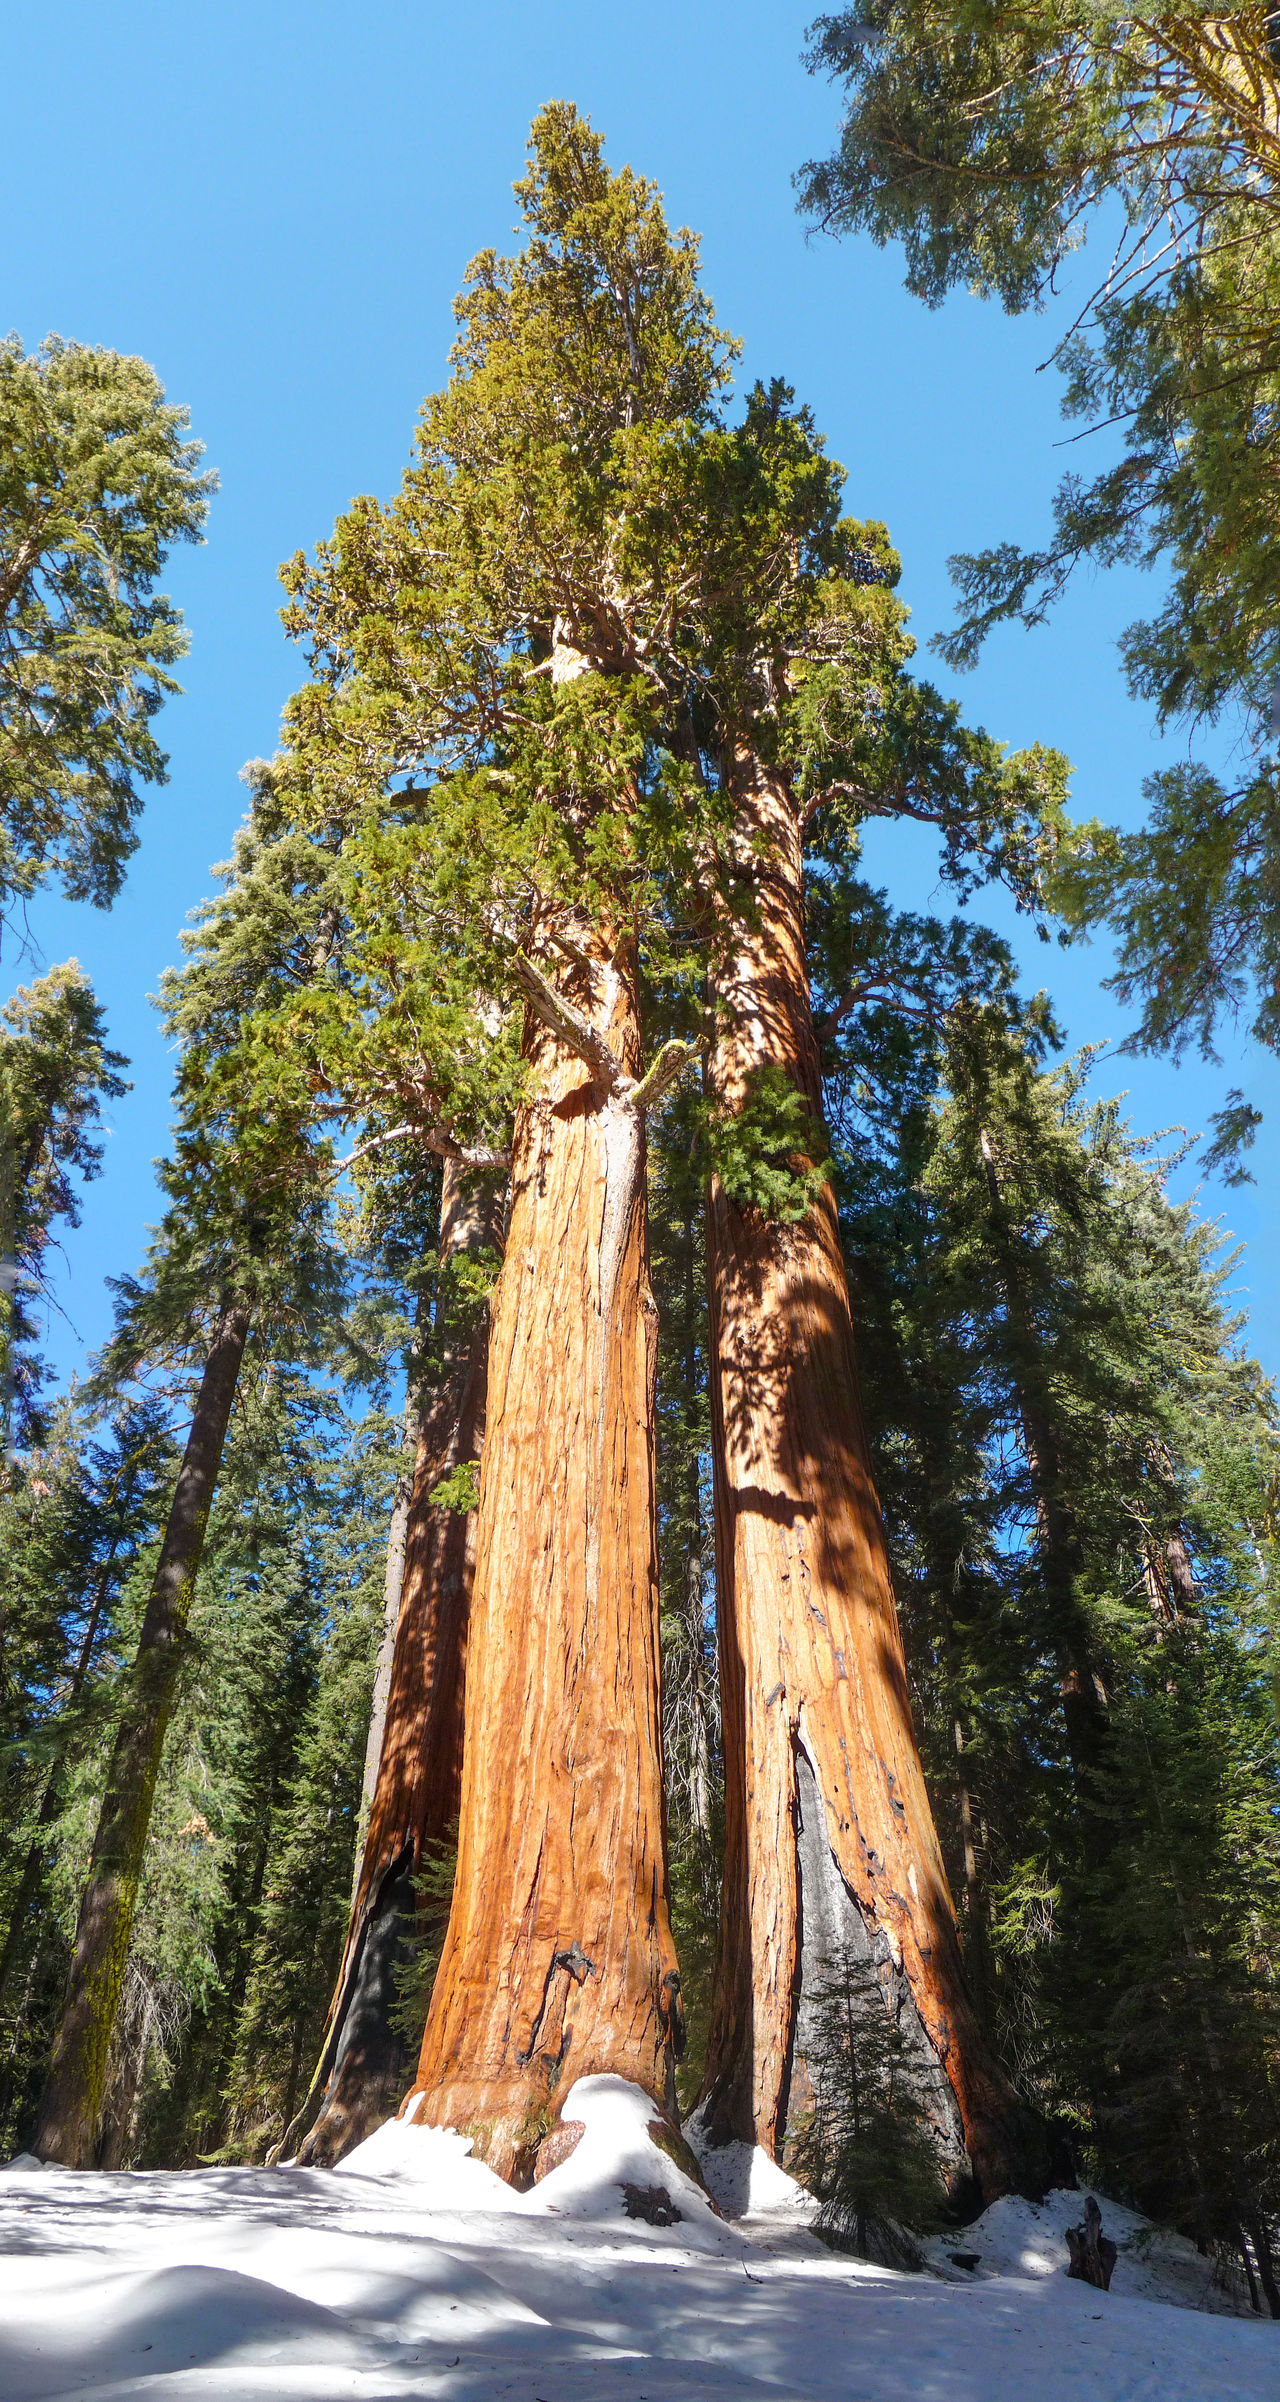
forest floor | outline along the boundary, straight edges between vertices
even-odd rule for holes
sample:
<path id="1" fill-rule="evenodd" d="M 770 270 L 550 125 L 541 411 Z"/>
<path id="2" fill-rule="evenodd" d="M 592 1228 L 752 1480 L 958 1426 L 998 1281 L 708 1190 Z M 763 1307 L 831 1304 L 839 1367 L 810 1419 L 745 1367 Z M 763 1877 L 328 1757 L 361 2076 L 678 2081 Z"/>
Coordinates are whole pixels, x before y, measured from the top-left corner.
<path id="1" fill-rule="evenodd" d="M 649 2106 L 636 2089 L 604 2077 L 575 2087 L 566 2114 L 586 2127 L 574 2154 L 526 2196 L 502 2184 L 454 2136 L 392 2123 L 335 2172 L 242 2169 L 97 2175 L 12 2164 L 0 2180 L 0 2390 L 5 2402 L 406 2402 L 417 2395 L 467 2402 L 835 2402 L 1227 2402 L 1273 2402 L 1280 2391 L 1280 2326 L 1230 2315 L 1230 2299 L 1197 2289 L 1190 2250 L 1106 2205 L 1122 2253 L 1110 2295 L 1067 2280 L 1061 2231 L 1083 2197 L 1052 2194 L 1041 2210 L 1004 2202 L 949 2245 L 980 2262 L 964 2271 L 936 2246 L 939 2275 L 894 2273 L 832 2254 L 810 2233 L 797 2191 L 757 2155 L 720 2156 L 715 2175 L 723 2200 L 746 2214 L 727 2221 L 646 2134 Z"/>

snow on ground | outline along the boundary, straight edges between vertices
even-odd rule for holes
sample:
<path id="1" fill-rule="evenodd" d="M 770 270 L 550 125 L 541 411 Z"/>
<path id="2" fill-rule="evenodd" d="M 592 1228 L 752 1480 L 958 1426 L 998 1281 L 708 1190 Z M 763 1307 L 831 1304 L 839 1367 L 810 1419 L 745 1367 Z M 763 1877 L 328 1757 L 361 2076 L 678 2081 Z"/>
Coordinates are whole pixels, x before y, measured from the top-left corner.
<path id="1" fill-rule="evenodd" d="M 1280 2327 L 1180 2310 L 1121 2288 L 1104 2297 L 1054 2271 L 1054 2246 L 1080 2196 L 1053 2197 L 1034 2220 L 1025 2205 L 998 2204 L 964 2239 L 984 2256 L 977 2274 L 902 2275 L 834 2257 L 805 2232 L 799 2206 L 751 2159 L 720 2162 L 749 2211 L 737 2224 L 717 2216 L 690 2177 L 648 2138 L 651 2104 L 615 2079 L 588 2079 L 573 2089 L 564 2114 L 585 2127 L 577 2149 L 526 2196 L 501 2185 L 458 2137 L 400 2124 L 381 2130 L 338 2171 L 226 2169 L 183 2173 L 80 2174 L 16 2164 L 0 2180 L 0 2397 L 11 2402 L 387 2402 L 752 2402 L 1195 2402 L 1275 2402 L 1280 2390 Z M 669 2216 L 666 2225 L 627 2215 L 627 2187 Z"/>
<path id="2" fill-rule="evenodd" d="M 1057 2188 L 1038 2206 L 1011 2195 L 992 2205 L 977 2223 L 927 2242 L 922 2248 L 936 2272 L 968 2284 L 989 2277 L 1047 2277 L 1061 2275 L 1067 2260 L 1066 2228 L 1082 2222 L 1085 2192 Z M 1100 2195 L 1104 2231 L 1117 2245 L 1119 2254 L 1110 2294 L 1228 2316 L 1252 2316 L 1241 2273 L 1227 2290 L 1215 2276 L 1214 2264 L 1187 2239 Z M 1280 2399 L 1280 2330 L 1277 2326 L 1277 2395 Z"/>

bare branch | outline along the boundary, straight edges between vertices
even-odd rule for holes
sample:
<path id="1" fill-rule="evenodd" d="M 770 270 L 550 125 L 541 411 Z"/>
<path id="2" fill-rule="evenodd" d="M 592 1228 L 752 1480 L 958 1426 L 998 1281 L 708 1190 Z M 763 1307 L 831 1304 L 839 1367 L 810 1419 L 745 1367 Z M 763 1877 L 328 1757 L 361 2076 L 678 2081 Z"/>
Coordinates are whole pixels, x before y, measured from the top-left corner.
<path id="1" fill-rule="evenodd" d="M 627 1095 L 632 1085 L 610 1045 L 579 1009 L 556 992 L 548 980 L 525 954 L 517 951 L 511 963 L 513 973 L 536 1016 L 570 1049 L 577 1053 L 612 1093 Z"/>
<path id="2" fill-rule="evenodd" d="M 508 1169 L 511 1161 L 510 1150 L 462 1145 L 442 1129 L 407 1123 L 385 1131 L 358 1146 L 345 1158 L 334 1162 L 330 1172 L 335 1175 L 345 1172 L 363 1158 L 394 1142 L 412 1138 L 434 1155 L 474 1169 Z"/>
<path id="3" fill-rule="evenodd" d="M 919 1023 L 931 1025 L 938 1023 L 939 1013 L 925 1005 L 918 1005 L 906 1001 L 894 985 L 869 981 L 860 982 L 847 991 L 835 1005 L 814 1022 L 814 1036 L 820 1044 L 836 1032 L 847 1016 L 864 1002 L 877 1003 Z"/>

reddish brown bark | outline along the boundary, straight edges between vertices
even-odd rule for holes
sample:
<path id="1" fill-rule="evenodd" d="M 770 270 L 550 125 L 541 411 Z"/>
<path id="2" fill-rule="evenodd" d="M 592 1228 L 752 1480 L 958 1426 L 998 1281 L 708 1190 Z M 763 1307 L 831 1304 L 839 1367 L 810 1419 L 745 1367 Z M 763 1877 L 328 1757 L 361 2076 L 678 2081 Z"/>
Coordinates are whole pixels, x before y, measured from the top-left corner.
<path id="1" fill-rule="evenodd" d="M 964 2187 L 967 2155 L 984 2197 L 1046 2181 L 1049 2163 L 1039 2124 L 1022 2106 L 989 2051 L 963 1980 L 953 1908 L 914 1733 L 895 1600 L 861 1412 L 848 1288 L 832 1191 L 825 1187 L 797 1225 L 738 1207 L 714 1181 L 709 1214 L 713 1429 L 726 1795 L 726 1856 L 720 1963 L 703 2109 L 711 2138 L 756 2140 L 777 2157 L 807 2109 L 806 1998 L 824 1962 L 846 1950 L 874 1961 L 885 2000 L 914 2044 L 915 2091 L 952 2190 Z M 745 758 L 737 764 L 738 832 L 751 863 L 759 915 L 725 931 L 716 968 L 718 1029 L 709 1078 L 717 1101 L 737 1108 L 762 1066 L 784 1069 L 820 1124 L 820 1083 L 804 953 L 800 824 L 785 778 Z"/>
<path id="2" fill-rule="evenodd" d="M 487 1435 L 482 1469 L 457 1867 L 451 1916 L 408 2115 L 466 2130 L 499 2173 L 524 2179 L 572 2081 L 583 2073 L 616 2072 L 668 2102 L 678 1983 L 668 1918 L 660 1765 L 652 1415 L 656 1325 L 647 1268 L 643 1120 L 619 1089 L 534 1019 L 526 1042 L 541 1096 L 518 1114 L 513 1148 L 511 1217 L 492 1319 Z M 609 952 L 592 926 L 572 927 L 577 964 L 546 969 L 632 1078 L 640 1064 L 633 959 Z"/>
<path id="3" fill-rule="evenodd" d="M 320 2113 L 298 2156 L 303 2165 L 331 2165 L 392 2113 L 405 2079 L 402 2042 L 392 2022 L 395 1962 L 418 1905 L 415 1883 L 420 1867 L 450 1839 L 459 1811 L 467 1637 L 475 1553 L 476 1516 L 434 1505 L 431 1496 L 443 1476 L 483 1451 L 489 1348 L 489 1310 L 451 1300 L 449 1270 L 460 1254 L 501 1249 L 501 1195 L 493 1177 L 483 1181 L 449 1161 L 442 1184 L 437 1360 L 419 1416 L 416 1456 L 403 1540 L 403 1570 L 367 1830 L 326 2045 L 328 2083 Z"/>

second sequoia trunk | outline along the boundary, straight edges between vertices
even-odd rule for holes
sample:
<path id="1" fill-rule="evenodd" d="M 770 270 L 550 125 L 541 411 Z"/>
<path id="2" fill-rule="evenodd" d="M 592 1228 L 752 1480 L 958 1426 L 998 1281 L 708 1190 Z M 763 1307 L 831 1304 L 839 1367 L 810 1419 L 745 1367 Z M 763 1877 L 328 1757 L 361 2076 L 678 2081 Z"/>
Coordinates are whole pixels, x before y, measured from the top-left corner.
<path id="1" fill-rule="evenodd" d="M 395 1971 L 415 1918 L 422 1919 L 419 1873 L 451 1838 L 459 1812 L 466 1646 L 475 1555 L 475 1515 L 434 1505 L 431 1496 L 443 1477 L 481 1454 L 484 1436 L 489 1340 L 489 1303 L 468 1298 L 456 1274 L 459 1260 L 501 1248 L 500 1185 L 448 1162 L 441 1196 L 440 1275 L 430 1389 L 421 1408 L 393 1646 L 376 1737 L 376 1778 L 326 2047 L 328 2082 L 319 2115 L 298 2155 L 301 2165 L 332 2165 L 393 2112 L 406 2077 L 402 2041 L 394 2024 Z"/>
<path id="2" fill-rule="evenodd" d="M 713 1181 L 709 1215 L 713 1430 L 726 1796 L 726 1853 L 720 1965 L 702 2113 L 710 2140 L 752 2140 L 781 2157 L 815 2099 L 806 2051 L 815 1983 L 845 1957 L 874 1965 L 882 1997 L 908 2046 L 914 2099 L 953 2197 L 962 2199 L 971 2169 L 985 2201 L 1008 2189 L 1041 2190 L 1052 2170 L 1044 2128 L 1018 2100 L 991 2053 L 964 1983 L 954 1913 L 912 1723 L 897 1610 L 859 1400 L 849 1296 L 833 1193 L 825 1186 L 796 1225 L 739 1206 Z M 716 1102 L 739 1109 L 761 1069 L 782 1070 L 809 1104 L 817 1147 L 822 1099 L 803 944 L 801 831 L 787 779 L 747 757 L 736 763 L 736 824 L 753 876 L 757 914 L 725 930 L 716 971 L 717 1034 L 709 1075 Z"/>
<path id="3" fill-rule="evenodd" d="M 668 1917 L 660 1761 L 652 1405 L 656 1336 L 647 1265 L 644 1122 L 618 1084 L 535 1020 L 528 1047 L 540 1095 L 516 1117 L 509 1228 L 494 1305 L 467 1686 L 466 1732 L 455 1893 L 414 2089 L 402 2114 L 467 2131 L 498 2173 L 524 2180 L 574 2078 L 609 2071 L 638 2083 L 661 2104 L 669 2098 L 679 1989 Z M 631 1079 L 640 1064 L 633 960 L 578 920 L 554 971 L 561 991 Z"/>

